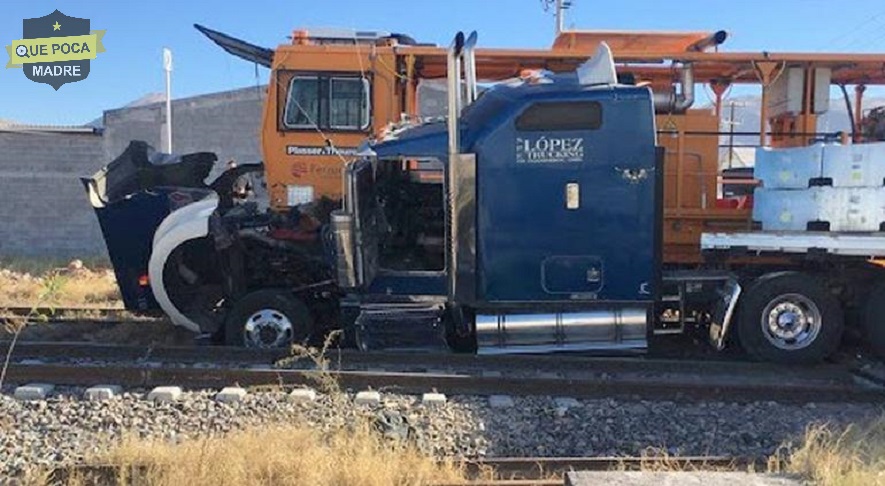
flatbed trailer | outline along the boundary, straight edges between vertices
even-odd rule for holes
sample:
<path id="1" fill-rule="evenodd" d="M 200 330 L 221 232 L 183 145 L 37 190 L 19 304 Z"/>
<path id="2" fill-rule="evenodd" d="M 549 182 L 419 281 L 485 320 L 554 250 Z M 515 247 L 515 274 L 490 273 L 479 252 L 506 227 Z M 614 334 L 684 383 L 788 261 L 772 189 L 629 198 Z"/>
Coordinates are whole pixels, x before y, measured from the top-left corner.
<path id="1" fill-rule="evenodd" d="M 723 253 L 735 255 L 740 254 L 747 254 L 773 256 L 802 256 L 810 258 L 824 255 L 848 257 L 858 257 L 864 261 L 885 257 L 885 232 L 869 233 L 807 232 L 776 232 L 758 231 L 754 232 L 718 233 L 704 233 L 701 237 L 701 250 L 709 254 Z"/>

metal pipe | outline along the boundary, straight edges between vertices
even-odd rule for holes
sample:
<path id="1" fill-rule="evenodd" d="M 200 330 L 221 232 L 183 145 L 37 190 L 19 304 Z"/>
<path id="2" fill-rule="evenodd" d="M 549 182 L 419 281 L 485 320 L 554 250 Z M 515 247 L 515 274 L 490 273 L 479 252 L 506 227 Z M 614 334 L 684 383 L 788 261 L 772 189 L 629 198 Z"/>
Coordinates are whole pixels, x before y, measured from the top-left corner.
<path id="1" fill-rule="evenodd" d="M 556 0 L 556 27 L 555 36 L 557 37 L 563 32 L 564 28 L 564 8 L 565 10 L 564 0 Z"/>
<path id="2" fill-rule="evenodd" d="M 475 50 L 475 37 L 472 36 L 473 42 L 468 44 L 464 51 L 464 64 L 466 91 L 466 106 L 474 102 L 478 96 Z M 475 31 L 473 35 L 475 36 Z"/>
<path id="3" fill-rule="evenodd" d="M 860 84 L 855 86 L 855 104 L 854 108 L 855 110 L 854 114 L 855 126 L 857 130 L 854 142 L 857 143 L 861 142 L 863 138 L 863 131 L 861 130 L 863 122 L 863 109 L 864 93 L 866 89 L 866 85 Z"/>
<path id="4" fill-rule="evenodd" d="M 680 74 L 680 81 L 681 91 L 677 93 L 674 86 L 669 93 L 655 93 L 653 97 L 656 112 L 663 113 L 672 113 L 679 114 L 683 113 L 694 104 L 695 98 L 695 86 L 693 68 L 691 64 L 687 63 L 681 67 Z"/>
<path id="5" fill-rule="evenodd" d="M 464 34 L 459 31 L 449 49 L 447 61 L 448 73 L 448 85 L 447 89 L 448 101 L 448 137 L 449 159 L 451 162 L 460 151 L 459 128 L 459 117 L 461 109 L 460 70 L 460 64 L 461 50 L 464 44 Z"/>
<path id="6" fill-rule="evenodd" d="M 686 49 L 690 51 L 701 52 L 711 47 L 714 47 L 720 45 L 726 41 L 728 37 L 728 33 L 724 30 L 720 30 L 711 35 L 692 44 Z"/>
<path id="7" fill-rule="evenodd" d="M 843 95 L 850 122 L 851 132 L 851 138 L 852 142 L 857 141 L 857 134 L 858 134 L 856 121 L 854 117 L 854 111 L 852 105 L 851 100 L 848 93 L 846 85 L 844 83 L 839 85 Z"/>
<path id="8" fill-rule="evenodd" d="M 163 58 L 165 75 L 166 93 L 165 105 L 166 113 L 166 152 L 171 154 L 173 152 L 172 135 L 173 137 L 172 122 L 171 88 L 171 73 L 173 69 L 172 52 L 169 48 L 163 48 Z"/>
<path id="9" fill-rule="evenodd" d="M 453 164 L 456 164 L 460 153 L 460 147 L 459 118 L 461 110 L 461 70 L 460 61 L 465 40 L 464 33 L 458 31 L 448 52 L 447 63 L 448 72 L 447 81 L 448 115 L 447 125 L 448 135 L 448 168 L 445 173 L 448 180 L 447 203 L 448 221 L 446 235 L 449 241 L 447 253 L 447 286 L 448 302 L 454 302 L 456 281 L 456 264 L 457 258 L 455 245 L 451 241 L 453 237 L 451 219 L 454 208 L 454 202 L 452 198 L 452 193 L 454 178 Z"/>

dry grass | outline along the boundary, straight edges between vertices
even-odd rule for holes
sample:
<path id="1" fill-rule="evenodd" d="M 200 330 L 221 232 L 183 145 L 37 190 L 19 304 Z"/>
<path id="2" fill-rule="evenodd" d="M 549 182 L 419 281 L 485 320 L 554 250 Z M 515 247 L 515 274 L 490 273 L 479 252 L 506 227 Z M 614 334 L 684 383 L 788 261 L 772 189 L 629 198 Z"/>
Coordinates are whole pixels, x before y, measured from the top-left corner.
<path id="1" fill-rule="evenodd" d="M 854 424 L 842 429 L 819 425 L 808 427 L 802 445 L 792 453 L 786 463 L 786 472 L 800 475 L 822 486 L 866 486 L 885 485 L 885 416 L 870 423 L 864 424 Z"/>
<path id="2" fill-rule="evenodd" d="M 90 461 L 94 464 L 113 464 L 120 485 L 147 484 L 154 486 L 269 485 L 364 486 L 419 485 L 459 482 L 464 479 L 460 468 L 453 464 L 442 464 L 403 445 L 393 445 L 381 438 L 366 425 L 359 426 L 327 436 L 313 430 L 290 426 L 233 433 L 228 436 L 190 440 L 177 444 L 126 439 L 115 449 Z M 131 471 L 139 471 L 136 477 L 132 477 Z"/>
<path id="3" fill-rule="evenodd" d="M 41 306 L 91 307 L 113 307 L 121 305 L 116 282 L 112 271 L 108 265 L 97 262 L 90 266 L 78 260 L 62 264 L 53 261 L 19 260 L 14 261 L 0 260 L 0 307 L 25 307 L 32 306 L 39 302 Z M 51 298 L 47 298 L 47 289 L 51 289 Z"/>
<path id="4" fill-rule="evenodd" d="M 223 435 L 188 439 L 175 443 L 165 440 L 149 440 L 127 437 L 109 451 L 86 459 L 84 471 L 100 471 L 98 478 L 75 472 L 62 483 L 68 485 L 104 484 L 165 486 L 268 485 L 362 486 L 461 484 L 467 480 L 463 466 L 452 462 L 443 462 L 417 450 L 412 443 L 392 440 L 378 432 L 367 416 L 339 429 L 329 432 L 291 424 L 268 425 Z M 304 359 L 311 361 L 318 372 L 318 387 L 331 399 L 326 405 L 331 408 L 352 406 L 332 374 L 328 373 L 330 363 L 326 357 L 336 336 L 331 336 L 321 349 L 294 346 L 292 360 Z M 39 485 L 50 484 L 49 478 L 31 470 L 28 484 Z"/>

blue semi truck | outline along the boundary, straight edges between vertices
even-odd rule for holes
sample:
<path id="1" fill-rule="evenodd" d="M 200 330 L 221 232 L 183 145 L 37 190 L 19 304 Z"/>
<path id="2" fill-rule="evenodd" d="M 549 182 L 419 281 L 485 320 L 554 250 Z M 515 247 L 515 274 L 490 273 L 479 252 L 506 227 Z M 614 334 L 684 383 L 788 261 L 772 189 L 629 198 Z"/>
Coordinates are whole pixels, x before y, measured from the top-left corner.
<path id="1" fill-rule="evenodd" d="M 497 85 L 478 96 L 474 54 L 475 36 L 457 35 L 448 52 L 448 118 L 392 127 L 381 139 L 365 144 L 345 172 L 343 201 L 317 201 L 280 217 L 261 208 L 261 166 L 233 168 L 210 185 L 205 184 L 207 154 L 167 160 L 139 144 L 94 178 L 85 181 L 102 226 L 127 307 L 138 310 L 162 309 L 175 323 L 230 345 L 277 348 L 343 329 L 346 341 L 364 350 L 464 350 L 482 353 L 618 352 L 646 350 L 652 336 L 702 328 L 717 349 L 737 340 L 755 357 L 776 362 L 815 363 L 832 354 L 842 337 L 844 305 L 830 289 L 840 281 L 851 287 L 868 286 L 859 308 L 866 309 L 868 329 L 877 318 L 884 287 L 874 285 L 882 273 L 867 261 L 885 253 L 885 241 L 880 234 L 852 237 L 830 233 L 769 234 L 758 232 L 703 235 L 710 264 L 692 268 L 666 268 L 662 261 L 663 151 L 656 143 L 655 104 L 651 88 L 620 83 L 610 50 L 603 44 L 595 56 L 575 72 L 541 75 Z M 736 252 L 782 257 L 780 264 L 729 266 L 726 258 Z M 885 349 L 885 337 L 873 330 L 873 345 Z"/>

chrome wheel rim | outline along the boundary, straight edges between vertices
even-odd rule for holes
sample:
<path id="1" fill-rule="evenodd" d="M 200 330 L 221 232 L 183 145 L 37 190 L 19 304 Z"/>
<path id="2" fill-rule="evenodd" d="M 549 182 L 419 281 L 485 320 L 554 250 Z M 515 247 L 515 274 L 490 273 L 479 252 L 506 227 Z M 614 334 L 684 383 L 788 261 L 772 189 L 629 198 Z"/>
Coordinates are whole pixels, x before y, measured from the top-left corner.
<path id="1" fill-rule="evenodd" d="M 291 343 L 293 332 L 293 326 L 290 320 L 281 312 L 275 309 L 261 309 L 250 316 L 246 322 L 244 329 L 244 342 L 246 347 L 255 348 L 277 348 L 285 346 Z"/>
<path id="2" fill-rule="evenodd" d="M 771 300 L 762 313 L 760 322 L 763 334 L 770 343 L 779 349 L 791 351 L 805 348 L 815 341 L 820 332 L 822 321 L 822 317 L 819 309 L 813 301 L 801 294 L 784 294 Z"/>

